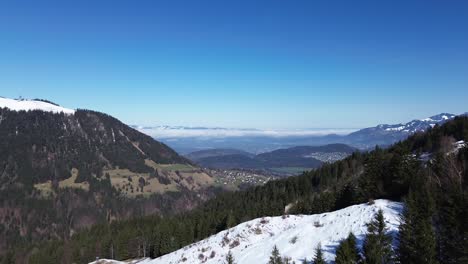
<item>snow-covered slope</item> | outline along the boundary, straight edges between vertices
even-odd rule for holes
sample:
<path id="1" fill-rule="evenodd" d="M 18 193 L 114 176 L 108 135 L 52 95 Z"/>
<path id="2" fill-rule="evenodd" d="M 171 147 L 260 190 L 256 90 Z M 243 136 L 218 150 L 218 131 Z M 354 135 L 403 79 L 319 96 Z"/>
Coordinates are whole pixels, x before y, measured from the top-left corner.
<path id="1" fill-rule="evenodd" d="M 302 215 L 278 217 L 268 217 L 252 220 L 241 224 L 228 230 L 221 232 L 206 239 L 156 259 L 147 259 L 135 260 L 129 263 L 149 264 L 201 263 L 212 264 L 224 263 L 226 254 L 231 251 L 237 263 L 250 264 L 267 263 L 272 248 L 275 244 L 282 255 L 290 257 L 297 263 L 301 263 L 304 258 L 311 260 L 314 255 L 314 249 L 320 241 L 324 252 L 324 256 L 327 261 L 333 261 L 335 257 L 335 251 L 340 241 L 348 236 L 349 232 L 354 232 L 361 247 L 366 230 L 366 224 L 371 221 L 378 210 L 383 209 L 389 232 L 394 235 L 397 233 L 402 204 L 386 200 L 376 200 L 373 205 L 362 204 L 348 207 L 344 209 L 328 213 L 313 215 Z M 128 263 L 124 262 L 102 260 L 92 263 Z"/>
<path id="2" fill-rule="evenodd" d="M 58 113 L 62 112 L 66 114 L 74 114 L 75 110 L 65 108 L 48 102 L 37 100 L 12 99 L 0 97 L 0 108 L 7 108 L 13 111 L 19 111 L 23 110 L 26 111 L 39 110 L 49 112 Z"/>
<path id="3" fill-rule="evenodd" d="M 391 125 L 387 124 L 383 124 L 373 127 L 361 130 L 355 133 L 359 133 L 360 131 L 373 132 L 399 132 L 409 134 L 411 134 L 424 131 L 431 127 L 433 127 L 436 125 L 440 125 L 444 123 L 449 120 L 453 119 L 457 115 L 446 113 L 435 115 L 428 118 L 417 120 L 413 120 L 405 124 L 395 124 Z"/>

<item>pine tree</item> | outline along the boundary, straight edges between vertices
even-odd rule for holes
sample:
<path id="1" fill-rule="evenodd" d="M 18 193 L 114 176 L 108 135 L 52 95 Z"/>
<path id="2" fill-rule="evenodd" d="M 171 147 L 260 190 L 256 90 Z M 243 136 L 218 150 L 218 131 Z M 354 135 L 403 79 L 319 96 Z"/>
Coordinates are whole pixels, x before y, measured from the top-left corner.
<path id="1" fill-rule="evenodd" d="M 440 153 L 433 159 L 433 163 L 431 167 L 434 173 L 434 178 L 439 180 L 436 191 L 437 213 L 436 219 L 437 231 L 437 244 L 438 260 L 442 263 L 468 263 L 468 224 L 468 214 L 466 208 L 468 208 L 468 195 L 466 182 L 468 182 L 468 151 L 466 148 L 459 153 L 459 159 L 463 158 L 464 161 L 457 165 L 458 162 L 453 155 L 448 156 L 444 153 Z M 464 179 L 460 177 L 464 174 Z"/>
<path id="2" fill-rule="evenodd" d="M 382 264 L 393 263 L 394 260 L 392 246 L 392 237 L 386 233 L 386 228 L 385 221 L 382 210 L 379 210 L 374 220 L 369 223 L 367 229 L 368 232 L 365 239 L 363 247 L 363 254 L 364 256 L 363 263 L 368 264 Z"/>
<path id="3" fill-rule="evenodd" d="M 359 254 L 358 249 L 356 243 L 356 238 L 353 233 L 350 233 L 348 237 L 342 241 L 341 242 L 337 249 L 335 263 L 338 264 L 355 264 L 359 262 Z"/>
<path id="4" fill-rule="evenodd" d="M 314 264 L 326 264 L 326 263 L 323 257 L 323 254 L 320 242 L 316 247 L 315 254 L 313 261 Z"/>
<path id="5" fill-rule="evenodd" d="M 230 250 L 226 256 L 226 264 L 235 264 L 235 261 L 233 256 L 231 252 Z"/>
<path id="6" fill-rule="evenodd" d="M 399 238 L 400 242 L 398 250 L 398 256 L 401 263 L 411 263 L 409 264 L 426 263 L 431 264 L 436 262 L 436 241 L 434 231 L 432 226 L 433 202 L 431 195 L 426 185 L 423 181 L 418 181 L 418 184 L 413 185 L 415 190 L 412 189 L 405 200 L 405 207 L 402 220 L 402 224 L 400 226 Z"/>
<path id="7" fill-rule="evenodd" d="M 232 211 L 230 211 L 226 219 L 226 227 L 229 228 L 230 228 L 236 225 L 236 221 L 233 215 Z"/>
<path id="8" fill-rule="evenodd" d="M 358 182 L 359 186 L 359 199 L 362 201 L 366 201 L 380 196 L 384 194 L 383 184 L 383 180 L 388 175 L 386 167 L 387 167 L 384 151 L 380 148 L 376 146 L 375 150 L 370 153 L 365 163 L 365 169 L 363 175 L 359 178 Z"/>
<path id="9" fill-rule="evenodd" d="M 280 254 L 278 249 L 276 245 L 275 245 L 272 251 L 268 264 L 283 264 L 283 262 Z"/>

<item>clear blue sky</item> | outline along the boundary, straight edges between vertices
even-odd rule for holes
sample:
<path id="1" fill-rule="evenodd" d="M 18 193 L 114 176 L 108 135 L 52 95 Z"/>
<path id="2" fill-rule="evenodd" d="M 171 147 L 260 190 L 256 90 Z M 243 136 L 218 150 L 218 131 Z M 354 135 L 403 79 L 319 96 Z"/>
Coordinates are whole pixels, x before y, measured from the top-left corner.
<path id="1" fill-rule="evenodd" d="M 0 95 L 8 97 L 46 98 L 67 107 L 99 110 L 115 116 L 127 123 L 272 128 L 353 128 L 385 123 L 401 122 L 442 112 L 462 113 L 468 110 L 468 0 L 434 1 L 429 0 L 415 1 L 329 1 L 273 1 L 173 1 L 20 1 L 0 1 Z"/>

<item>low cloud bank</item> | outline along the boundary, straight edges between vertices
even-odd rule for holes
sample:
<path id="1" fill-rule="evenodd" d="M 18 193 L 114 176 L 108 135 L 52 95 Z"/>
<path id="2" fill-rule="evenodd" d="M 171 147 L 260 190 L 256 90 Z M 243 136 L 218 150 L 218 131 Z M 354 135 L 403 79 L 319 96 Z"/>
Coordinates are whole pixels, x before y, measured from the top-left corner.
<path id="1" fill-rule="evenodd" d="M 139 131 L 155 138 L 180 138 L 199 137 L 214 138 L 237 137 L 290 137 L 319 136 L 323 136 L 332 134 L 341 135 L 345 135 L 355 131 L 358 129 L 311 129 L 289 130 L 271 130 L 249 129 L 214 128 L 196 127 L 179 127 L 163 126 L 151 127 L 133 126 Z"/>

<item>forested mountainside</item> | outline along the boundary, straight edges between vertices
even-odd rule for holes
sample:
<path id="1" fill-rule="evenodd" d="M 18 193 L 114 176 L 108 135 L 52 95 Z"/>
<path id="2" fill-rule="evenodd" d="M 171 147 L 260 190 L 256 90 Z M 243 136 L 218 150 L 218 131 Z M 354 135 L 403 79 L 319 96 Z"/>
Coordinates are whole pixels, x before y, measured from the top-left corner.
<path id="1" fill-rule="evenodd" d="M 223 193 L 192 211 L 168 217 L 151 216 L 97 225 L 88 230 L 77 233 L 68 241 L 53 240 L 49 243 L 33 249 L 30 258 L 31 263 L 72 262 L 82 263 L 93 260 L 97 257 L 119 259 L 127 259 L 148 256 L 153 258 L 163 255 L 245 221 L 264 216 L 276 216 L 284 214 L 310 214 L 326 212 L 373 199 L 382 198 L 406 201 L 399 235 L 400 245 L 398 256 L 402 263 L 463 263 L 467 262 L 468 211 L 467 189 L 468 171 L 468 150 L 462 141 L 468 142 L 468 117 L 457 117 L 441 126 L 436 126 L 425 133 L 418 133 L 386 149 L 377 148 L 367 153 L 356 152 L 345 159 L 298 176 L 269 182 L 265 185 L 238 192 Z"/>
<path id="2" fill-rule="evenodd" d="M 46 241 L 52 239 L 67 239 L 74 233 L 83 228 L 99 223 L 158 213 L 172 213 L 189 209 L 212 195 L 213 178 L 165 145 L 105 114 L 88 110 L 64 111 L 54 104 L 42 101 L 17 101 L 9 99 L 2 99 L 10 104 L 0 110 L 0 254 L 18 247 L 24 247 L 31 242 Z M 24 107 L 30 107 L 27 112 Z"/>

